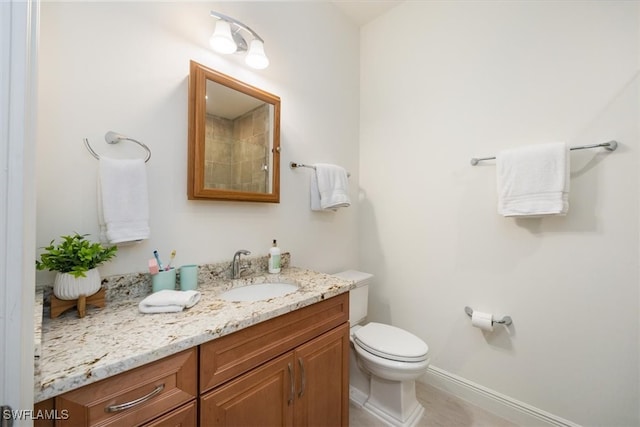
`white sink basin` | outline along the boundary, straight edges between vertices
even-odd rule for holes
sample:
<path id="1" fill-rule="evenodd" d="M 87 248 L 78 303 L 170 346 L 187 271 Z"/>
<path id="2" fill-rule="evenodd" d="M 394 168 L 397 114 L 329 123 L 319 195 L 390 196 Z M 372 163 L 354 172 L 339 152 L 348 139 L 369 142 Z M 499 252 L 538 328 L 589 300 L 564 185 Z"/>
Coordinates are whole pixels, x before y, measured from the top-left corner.
<path id="1" fill-rule="evenodd" d="M 231 289 L 219 295 L 218 298 L 228 301 L 243 302 L 259 301 L 282 296 L 289 294 L 298 290 L 298 286 L 287 283 L 262 283 L 243 286 Z"/>

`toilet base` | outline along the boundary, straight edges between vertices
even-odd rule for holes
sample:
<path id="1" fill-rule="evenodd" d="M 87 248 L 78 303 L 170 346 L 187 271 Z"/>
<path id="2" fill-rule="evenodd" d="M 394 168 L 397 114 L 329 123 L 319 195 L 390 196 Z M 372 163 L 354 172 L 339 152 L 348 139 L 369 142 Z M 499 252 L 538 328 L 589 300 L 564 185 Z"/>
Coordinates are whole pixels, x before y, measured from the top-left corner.
<path id="1" fill-rule="evenodd" d="M 408 418 L 403 422 L 393 417 L 376 407 L 370 404 L 364 404 L 363 409 L 384 423 L 392 427 L 415 427 L 424 415 L 425 410 L 423 406 L 419 404 L 414 409 L 408 416 Z"/>
<path id="2" fill-rule="evenodd" d="M 417 401 L 415 390 L 415 381 L 389 381 L 371 376 L 370 393 L 368 396 L 360 390 L 355 387 L 350 387 L 350 400 L 355 404 L 387 425 L 394 427 L 412 427 L 416 426 L 423 416 L 425 411 L 424 407 Z"/>

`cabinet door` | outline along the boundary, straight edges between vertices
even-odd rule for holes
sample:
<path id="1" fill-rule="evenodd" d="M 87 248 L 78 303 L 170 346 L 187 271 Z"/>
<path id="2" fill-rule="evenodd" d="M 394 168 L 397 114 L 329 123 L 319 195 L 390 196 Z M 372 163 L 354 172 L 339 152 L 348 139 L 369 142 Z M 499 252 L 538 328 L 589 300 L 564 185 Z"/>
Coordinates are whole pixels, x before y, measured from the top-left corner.
<path id="1" fill-rule="evenodd" d="M 200 422 L 202 426 L 292 426 L 295 386 L 293 353 L 288 353 L 211 391 L 202 397 L 200 403 Z"/>
<path id="2" fill-rule="evenodd" d="M 296 381 L 295 426 L 347 426 L 349 402 L 348 397 L 349 375 L 348 371 L 349 359 L 349 325 L 347 323 L 295 349 Z"/>

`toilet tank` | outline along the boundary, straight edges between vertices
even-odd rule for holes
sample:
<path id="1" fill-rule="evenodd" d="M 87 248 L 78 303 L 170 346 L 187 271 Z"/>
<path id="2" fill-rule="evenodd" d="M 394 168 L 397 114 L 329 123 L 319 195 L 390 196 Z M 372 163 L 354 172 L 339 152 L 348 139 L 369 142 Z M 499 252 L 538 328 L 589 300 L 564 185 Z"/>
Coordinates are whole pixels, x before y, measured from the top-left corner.
<path id="1" fill-rule="evenodd" d="M 349 309 L 349 319 L 351 326 L 358 324 L 364 320 L 367 314 L 368 308 L 368 292 L 369 286 L 374 276 L 372 274 L 353 270 L 347 270 L 333 275 L 342 279 L 356 281 L 356 288 L 352 289 L 349 296 L 350 300 Z"/>

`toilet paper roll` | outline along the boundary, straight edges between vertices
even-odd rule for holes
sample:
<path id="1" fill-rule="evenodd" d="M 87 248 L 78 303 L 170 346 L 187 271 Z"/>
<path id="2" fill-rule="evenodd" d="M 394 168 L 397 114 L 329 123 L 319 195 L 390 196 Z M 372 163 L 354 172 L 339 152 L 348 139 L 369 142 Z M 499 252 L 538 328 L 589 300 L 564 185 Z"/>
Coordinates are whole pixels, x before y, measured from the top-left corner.
<path id="1" fill-rule="evenodd" d="M 479 328 L 486 331 L 493 331 L 493 315 L 490 313 L 479 312 L 474 310 L 471 317 L 472 326 Z"/>

